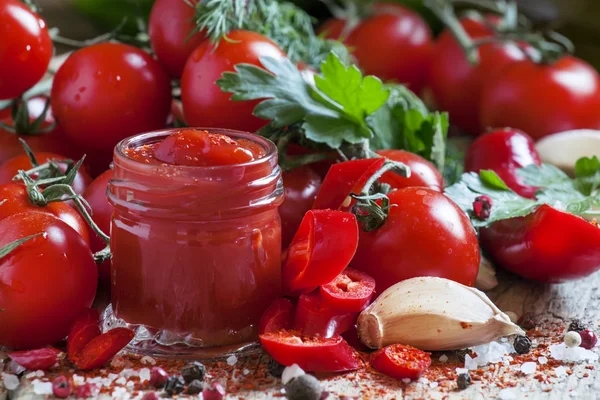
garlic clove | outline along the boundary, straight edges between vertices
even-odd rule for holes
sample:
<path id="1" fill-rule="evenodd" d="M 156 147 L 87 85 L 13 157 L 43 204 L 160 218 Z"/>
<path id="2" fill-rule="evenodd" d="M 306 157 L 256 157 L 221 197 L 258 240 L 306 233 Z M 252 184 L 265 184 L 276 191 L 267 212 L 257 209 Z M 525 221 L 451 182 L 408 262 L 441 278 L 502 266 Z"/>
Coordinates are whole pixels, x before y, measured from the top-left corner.
<path id="1" fill-rule="evenodd" d="M 516 334 L 524 335 L 524 331 L 511 321 L 509 317 L 497 308 L 483 292 L 443 278 L 427 277 L 420 277 L 403 281 L 386 290 L 366 309 L 358 317 L 358 333 L 362 343 L 371 348 L 381 348 L 394 343 L 399 343 L 425 350 L 455 350 L 488 343 L 500 337 Z"/>
<path id="2" fill-rule="evenodd" d="M 488 259 L 483 256 L 481 256 L 480 264 L 478 274 L 476 278 L 474 286 L 478 289 L 483 291 L 487 291 L 492 289 L 496 287 L 499 283 L 496 277 L 496 272 L 492 263 Z"/>
<path id="3" fill-rule="evenodd" d="M 538 141 L 535 146 L 543 162 L 555 165 L 570 175 L 574 175 L 574 167 L 577 160 L 582 157 L 591 157 L 600 154 L 600 130 L 581 129 L 562 132 L 550 135 L 543 138 Z"/>

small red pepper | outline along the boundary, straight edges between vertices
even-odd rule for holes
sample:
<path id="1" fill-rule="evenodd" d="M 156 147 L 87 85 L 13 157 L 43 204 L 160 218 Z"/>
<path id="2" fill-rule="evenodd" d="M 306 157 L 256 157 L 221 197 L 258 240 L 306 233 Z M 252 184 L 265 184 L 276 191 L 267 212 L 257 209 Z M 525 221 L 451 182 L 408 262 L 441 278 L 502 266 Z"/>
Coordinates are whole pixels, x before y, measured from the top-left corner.
<path id="1" fill-rule="evenodd" d="M 336 277 L 333 281 L 320 287 L 321 298 L 324 304 L 333 309 L 346 312 L 360 312 L 366 308 L 369 304 L 375 289 L 376 284 L 374 278 L 363 272 L 350 268 L 346 268 L 343 272 Z"/>
<path id="2" fill-rule="evenodd" d="M 77 356 L 75 360 L 75 364 L 79 370 L 86 370 L 98 368 L 102 366 L 113 357 L 131 341 L 135 335 L 132 330 L 125 328 L 114 328 L 99 336 L 91 340 Z"/>
<path id="3" fill-rule="evenodd" d="M 282 298 L 274 301 L 263 314 L 259 323 L 259 334 L 278 331 L 282 329 L 291 329 L 293 323 L 296 307 L 296 305 L 289 299 Z"/>
<path id="4" fill-rule="evenodd" d="M 9 357 L 16 363 L 29 370 L 47 370 L 53 366 L 58 362 L 58 355 L 60 351 L 59 349 L 51 348 L 45 348 L 33 350 L 21 351 L 17 351 L 8 353 Z"/>
<path id="5" fill-rule="evenodd" d="M 67 340 L 67 353 L 70 360 L 74 362 L 77 356 L 90 341 L 101 334 L 99 323 L 100 317 L 99 312 L 95 309 L 88 309 L 80 315 L 75 321 L 71 327 Z"/>
<path id="6" fill-rule="evenodd" d="M 302 295 L 299 299 L 293 326 L 295 330 L 299 331 L 305 336 L 319 336 L 324 338 L 328 338 L 345 332 L 351 329 L 356 322 L 358 316 L 358 312 L 341 312 L 324 305 L 319 292 L 310 293 Z"/>
<path id="7" fill-rule="evenodd" d="M 403 379 L 407 378 L 413 380 L 417 379 L 428 369 L 431 364 L 431 360 L 430 353 L 424 352 L 413 347 L 399 344 L 393 344 L 382 349 L 373 354 L 371 360 L 371 366 L 376 370 L 395 379 Z"/>

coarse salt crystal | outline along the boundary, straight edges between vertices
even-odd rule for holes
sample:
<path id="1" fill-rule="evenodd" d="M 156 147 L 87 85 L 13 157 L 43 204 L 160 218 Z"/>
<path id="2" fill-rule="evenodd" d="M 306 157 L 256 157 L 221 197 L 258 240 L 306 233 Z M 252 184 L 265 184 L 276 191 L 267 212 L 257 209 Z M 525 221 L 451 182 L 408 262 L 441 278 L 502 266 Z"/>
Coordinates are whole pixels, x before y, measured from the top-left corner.
<path id="1" fill-rule="evenodd" d="M 582 361 L 586 360 L 594 362 L 598 360 L 598 355 L 592 351 L 585 349 L 581 347 L 572 347 L 574 348 L 567 347 L 565 343 L 561 343 L 559 344 L 550 346 L 550 354 L 552 358 L 563 361 Z"/>
<path id="2" fill-rule="evenodd" d="M 128 381 L 126 385 L 126 387 L 131 388 L 135 386 L 135 383 L 132 381 Z"/>
<path id="3" fill-rule="evenodd" d="M 475 370 L 478 368 L 478 364 L 477 361 L 476 361 L 467 354 L 466 356 L 465 354 L 465 368 L 469 370 Z"/>
<path id="4" fill-rule="evenodd" d="M 43 377 L 45 374 L 46 373 L 42 370 L 37 370 L 36 372 L 35 370 L 35 375 L 38 377 Z"/>
<path id="5" fill-rule="evenodd" d="M 234 355 L 232 355 L 228 357 L 226 361 L 229 366 L 234 366 L 237 362 L 238 360 L 236 356 Z"/>
<path id="6" fill-rule="evenodd" d="M 140 362 L 145 365 L 156 365 L 157 361 L 152 357 L 148 356 L 145 356 L 140 359 Z"/>
<path id="7" fill-rule="evenodd" d="M 305 374 L 304 370 L 297 365 L 298 364 L 294 364 L 285 368 L 283 371 L 281 380 L 284 385 L 286 384 L 294 378 Z"/>
<path id="8" fill-rule="evenodd" d="M 543 356 L 539 356 L 541 357 L 538 357 L 538 363 L 542 365 L 547 364 L 548 360 L 548 358 Z"/>
<path id="9" fill-rule="evenodd" d="M 521 372 L 527 375 L 534 374 L 537 368 L 537 364 L 534 362 L 525 362 L 527 363 L 523 363 L 520 368 Z"/>
<path id="10" fill-rule="evenodd" d="M 36 376 L 35 372 L 31 372 L 25 375 L 26 380 L 27 379 L 31 379 L 35 377 Z"/>
<path id="11" fill-rule="evenodd" d="M 73 382 L 76 386 L 83 385 L 85 382 L 85 378 L 82 376 L 80 376 L 75 374 L 72 376 Z"/>
<path id="12" fill-rule="evenodd" d="M 113 390 L 112 395 L 113 398 L 122 399 L 126 399 L 130 397 L 130 396 L 128 393 L 126 388 L 120 387 L 118 387 Z"/>
<path id="13" fill-rule="evenodd" d="M 403 378 L 402 381 L 403 382 L 407 384 L 411 382 L 411 379 L 409 378 Z"/>
<path id="14" fill-rule="evenodd" d="M 466 368 L 456 368 L 456 371 L 457 375 L 465 374 L 469 372 L 470 371 Z"/>
<path id="15" fill-rule="evenodd" d="M 448 361 L 448 356 L 444 354 L 440 356 L 439 359 L 440 362 L 444 363 Z"/>
<path id="16" fill-rule="evenodd" d="M 20 383 L 19 379 L 16 375 L 4 373 L 2 373 L 2 378 L 4 385 L 4 387 L 8 390 L 14 390 L 18 387 Z"/>
<path id="17" fill-rule="evenodd" d="M 112 381 L 112 380 L 116 380 L 114 379 L 118 378 L 119 375 L 112 373 L 110 373 L 107 378 Z"/>
<path id="18" fill-rule="evenodd" d="M 44 382 L 40 380 L 36 379 L 32 381 L 33 389 L 34 393 L 38 395 L 52 395 L 53 393 L 52 382 Z"/>
<path id="19" fill-rule="evenodd" d="M 127 379 L 125 377 L 121 377 L 115 381 L 116 384 L 123 385 L 127 383 Z"/>
<path id="20" fill-rule="evenodd" d="M 126 368 L 128 369 L 123 369 L 120 373 L 121 376 L 127 378 L 137 375 L 136 371 L 132 369 Z"/>
<path id="21" fill-rule="evenodd" d="M 431 382 L 429 385 L 430 388 L 434 389 L 438 387 L 438 382 Z"/>
<path id="22" fill-rule="evenodd" d="M 517 397 L 513 389 L 502 389 L 499 393 L 498 398 L 502 400 L 512 400 L 517 398 Z"/>
<path id="23" fill-rule="evenodd" d="M 429 379 L 424 377 L 422 378 L 420 378 L 419 381 L 424 384 L 428 384 L 429 383 Z"/>
<path id="24" fill-rule="evenodd" d="M 560 366 L 555 368 L 554 367 L 554 371 L 557 377 L 561 377 L 566 375 L 567 371 L 567 370 L 564 366 Z"/>
<path id="25" fill-rule="evenodd" d="M 244 374 L 242 375 L 247 375 L 251 372 L 246 368 L 244 369 L 243 369 L 242 373 Z"/>
<path id="26" fill-rule="evenodd" d="M 150 369 L 146 368 L 142 368 L 139 372 L 140 381 L 143 383 L 145 381 L 149 381 L 151 376 L 151 374 Z"/>

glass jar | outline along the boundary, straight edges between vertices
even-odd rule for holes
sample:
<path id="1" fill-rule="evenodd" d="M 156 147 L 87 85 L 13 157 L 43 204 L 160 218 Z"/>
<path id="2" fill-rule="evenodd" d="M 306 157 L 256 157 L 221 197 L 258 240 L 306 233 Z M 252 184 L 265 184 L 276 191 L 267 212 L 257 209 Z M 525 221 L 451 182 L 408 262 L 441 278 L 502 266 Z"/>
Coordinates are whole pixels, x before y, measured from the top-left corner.
<path id="1" fill-rule="evenodd" d="M 264 156 L 246 163 L 222 166 L 196 167 L 144 162 L 127 155 L 127 151 L 160 141 L 178 129 L 143 134 L 126 139 L 116 146 L 114 157 L 114 178 L 109 182 L 108 197 L 114 208 L 111 226 L 112 267 L 111 271 L 112 307 L 108 309 L 105 325 L 125 325 L 138 330 L 129 349 L 146 354 L 203 358 L 227 354 L 244 348 L 257 340 L 257 326 L 262 313 L 281 293 L 281 224 L 277 209 L 283 199 L 281 171 L 277 163 L 277 148 L 272 142 L 253 134 L 221 129 L 201 129 L 239 139 L 245 139 L 264 148 Z"/>

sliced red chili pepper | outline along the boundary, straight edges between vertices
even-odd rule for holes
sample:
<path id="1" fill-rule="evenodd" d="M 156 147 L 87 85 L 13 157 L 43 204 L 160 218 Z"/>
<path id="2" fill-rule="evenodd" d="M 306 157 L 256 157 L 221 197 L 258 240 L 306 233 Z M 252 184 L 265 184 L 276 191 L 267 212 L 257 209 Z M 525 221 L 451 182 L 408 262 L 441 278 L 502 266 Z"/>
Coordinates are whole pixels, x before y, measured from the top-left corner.
<path id="1" fill-rule="evenodd" d="M 263 347 L 268 354 L 279 363 L 286 366 L 297 364 L 305 371 L 324 372 L 335 372 L 355 370 L 361 367 L 361 359 L 355 351 L 341 336 L 337 335 L 331 338 L 312 337 L 303 337 L 298 332 L 281 330 L 283 331 L 267 333 L 260 335 L 260 340 Z"/>
<path id="2" fill-rule="evenodd" d="M 355 349 L 359 351 L 365 352 L 371 350 L 367 346 L 363 344 L 359 337 L 356 324 L 354 324 L 351 329 L 341 335 L 347 343 Z"/>
<path id="3" fill-rule="evenodd" d="M 283 329 L 291 329 L 293 323 L 296 306 L 291 300 L 282 298 L 275 300 L 263 314 L 259 323 L 259 334 L 270 332 L 274 332 Z"/>
<path id="4" fill-rule="evenodd" d="M 22 351 L 17 351 L 8 353 L 9 357 L 16 363 L 22 366 L 28 370 L 41 370 L 45 371 L 55 365 L 58 361 L 58 355 L 60 350 L 53 348 L 43 348 L 41 349 Z"/>
<path id="5" fill-rule="evenodd" d="M 328 283 L 336 277 L 351 261 L 356 251 L 358 244 L 358 227 L 355 215 L 345 212 L 326 210 L 310 210 L 305 215 L 297 232 L 288 250 L 287 256 L 283 264 L 282 277 L 284 289 L 291 294 L 298 294 L 310 292 L 320 285 Z"/>
<path id="6" fill-rule="evenodd" d="M 325 177 L 313 206 L 313 209 L 349 210 L 355 201 L 348 202 L 347 199 L 351 193 L 359 194 L 370 177 L 381 168 L 386 158 L 359 159 L 333 164 Z"/>
<path id="7" fill-rule="evenodd" d="M 401 379 L 408 378 L 414 380 L 418 379 L 429 367 L 431 363 L 430 353 L 425 352 L 410 346 L 398 344 L 393 344 L 382 349 L 373 354 L 371 360 L 371 364 L 373 368 L 382 373 L 396 379 Z"/>
<path id="8" fill-rule="evenodd" d="M 356 322 L 358 316 L 358 312 L 343 313 L 325 306 L 318 292 L 301 295 L 299 299 L 293 326 L 295 330 L 299 331 L 305 336 L 318 336 L 328 338 L 345 332 L 351 329 Z"/>
<path id="9" fill-rule="evenodd" d="M 99 312 L 95 309 L 88 309 L 79 316 L 72 325 L 67 340 L 67 353 L 70 360 L 74 362 L 78 355 L 89 342 L 100 335 L 101 331 L 99 325 L 99 321 L 100 317 Z"/>
<path id="10" fill-rule="evenodd" d="M 89 342 L 77 356 L 75 360 L 75 364 L 79 370 L 87 370 L 101 367 L 127 345 L 133 338 L 135 334 L 132 330 L 125 328 L 114 328 L 95 338 Z"/>
<path id="11" fill-rule="evenodd" d="M 333 309 L 346 312 L 360 312 L 368 306 L 371 300 L 375 287 L 375 281 L 372 277 L 365 273 L 351 268 L 346 268 L 343 272 L 336 277 L 333 281 L 320 287 L 320 291 L 323 303 Z"/>

